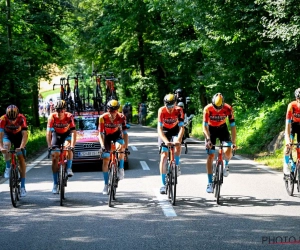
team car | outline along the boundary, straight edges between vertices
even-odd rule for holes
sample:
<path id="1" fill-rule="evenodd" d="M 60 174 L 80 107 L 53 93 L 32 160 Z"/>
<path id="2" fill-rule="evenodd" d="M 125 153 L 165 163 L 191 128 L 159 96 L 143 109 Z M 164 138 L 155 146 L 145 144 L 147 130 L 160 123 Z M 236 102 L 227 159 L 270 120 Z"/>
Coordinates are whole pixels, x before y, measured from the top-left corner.
<path id="1" fill-rule="evenodd" d="M 102 169 L 102 160 L 100 157 L 100 151 L 101 147 L 99 141 L 98 134 L 99 116 L 98 112 L 90 111 L 88 112 L 83 112 L 79 115 L 75 115 L 74 118 L 76 126 L 77 134 L 77 138 L 74 151 L 73 164 L 75 168 L 80 165 L 80 167 L 88 168 L 90 164 L 97 165 L 99 166 L 99 170 Z M 128 159 L 126 154 L 124 165 L 124 169 L 128 169 Z"/>
<path id="2" fill-rule="evenodd" d="M 97 164 L 102 168 L 102 161 L 100 158 L 100 145 L 98 137 L 98 124 L 99 116 L 97 112 L 85 112 L 78 116 L 74 116 L 76 125 L 77 135 L 73 160 L 73 165 L 85 165 L 90 163 Z"/>

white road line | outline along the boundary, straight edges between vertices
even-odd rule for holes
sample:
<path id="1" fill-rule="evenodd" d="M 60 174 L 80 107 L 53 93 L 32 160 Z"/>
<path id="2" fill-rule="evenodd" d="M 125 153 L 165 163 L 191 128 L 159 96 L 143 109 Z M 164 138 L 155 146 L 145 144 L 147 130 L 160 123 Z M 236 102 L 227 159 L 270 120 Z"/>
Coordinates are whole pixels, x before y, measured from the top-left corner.
<path id="1" fill-rule="evenodd" d="M 136 147 L 135 146 L 131 146 L 132 150 L 134 151 L 138 151 Z"/>
<path id="2" fill-rule="evenodd" d="M 175 211 L 172 206 L 168 200 L 166 200 L 167 195 L 161 195 L 160 192 L 159 194 L 155 188 L 154 193 L 155 191 L 155 195 L 166 217 L 176 217 L 177 215 Z"/>
<path id="3" fill-rule="evenodd" d="M 141 167 L 142 165 L 143 170 L 150 170 L 150 169 L 146 162 L 144 161 L 140 161 Z"/>

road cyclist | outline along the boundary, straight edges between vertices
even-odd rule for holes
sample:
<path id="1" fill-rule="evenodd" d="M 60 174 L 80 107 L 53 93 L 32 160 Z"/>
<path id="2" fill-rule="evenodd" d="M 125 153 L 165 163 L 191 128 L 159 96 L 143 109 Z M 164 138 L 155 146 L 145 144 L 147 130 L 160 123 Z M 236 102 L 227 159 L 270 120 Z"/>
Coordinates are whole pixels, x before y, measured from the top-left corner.
<path id="1" fill-rule="evenodd" d="M 229 104 L 225 103 L 224 97 L 221 93 L 217 93 L 212 97 L 212 102 L 204 107 L 203 114 L 203 132 L 205 137 L 206 147 L 208 149 L 208 153 L 206 166 L 208 178 L 208 184 L 206 189 L 207 193 L 213 193 L 213 162 L 215 154 L 215 150 L 216 140 L 219 139 L 221 143 L 224 142 L 231 142 L 233 147 L 228 147 L 224 148 L 224 160 L 225 162 L 223 172 L 223 176 L 226 177 L 229 175 L 229 162 L 232 157 L 232 149 L 236 149 L 236 129 L 233 109 Z M 227 116 L 228 118 L 231 130 L 231 136 L 226 123 Z"/>
<path id="2" fill-rule="evenodd" d="M 52 113 L 48 118 L 46 138 L 49 150 L 51 150 L 52 163 L 53 181 L 53 185 L 52 194 L 58 194 L 58 171 L 57 167 L 59 159 L 60 151 L 59 145 L 64 144 L 65 148 L 68 148 L 67 165 L 67 173 L 69 178 L 73 176 L 72 166 L 73 152 L 72 152 L 75 146 L 76 140 L 76 128 L 73 115 L 66 111 L 66 102 L 63 100 L 58 100 L 55 106 L 56 112 Z"/>
<path id="3" fill-rule="evenodd" d="M 166 165 L 168 157 L 168 147 L 175 143 L 175 163 L 178 167 L 177 177 L 182 173 L 179 166 L 180 161 L 181 147 L 182 140 L 184 133 L 184 116 L 182 108 L 175 105 L 176 103 L 176 99 L 174 94 L 167 94 L 164 98 L 164 106 L 160 107 L 158 111 L 158 137 L 159 147 L 163 143 L 162 147 L 160 151 L 161 153 L 159 166 L 162 185 L 161 186 L 160 191 L 161 195 L 166 193 Z"/>
<path id="4" fill-rule="evenodd" d="M 0 117 L 0 149 L 4 157 L 6 164 L 6 168 L 4 174 L 4 178 L 9 178 L 10 170 L 10 157 L 9 151 L 12 145 L 13 145 L 17 155 L 20 167 L 21 179 L 21 185 L 20 196 L 24 198 L 27 194 L 25 187 L 26 171 L 26 163 L 24 158 L 23 153 L 26 155 L 26 150 L 23 150 L 22 154 L 22 149 L 25 149 L 28 139 L 28 129 L 26 117 L 20 113 L 18 107 L 12 104 L 6 108 L 6 114 Z"/>
<path id="5" fill-rule="evenodd" d="M 115 144 L 117 151 L 123 152 L 127 151 L 128 145 L 128 138 L 126 122 L 126 118 L 123 114 L 118 112 L 120 105 L 118 101 L 114 99 L 107 102 L 107 111 L 99 117 L 99 140 L 101 147 L 102 152 L 101 157 L 103 160 L 102 169 L 104 181 L 104 187 L 102 193 L 104 194 L 108 194 L 108 182 L 109 178 L 108 171 L 108 166 L 110 158 L 111 144 L 112 140 Z M 119 160 L 119 169 L 118 174 L 119 180 L 124 179 L 124 153 L 120 153 L 118 158 Z"/>

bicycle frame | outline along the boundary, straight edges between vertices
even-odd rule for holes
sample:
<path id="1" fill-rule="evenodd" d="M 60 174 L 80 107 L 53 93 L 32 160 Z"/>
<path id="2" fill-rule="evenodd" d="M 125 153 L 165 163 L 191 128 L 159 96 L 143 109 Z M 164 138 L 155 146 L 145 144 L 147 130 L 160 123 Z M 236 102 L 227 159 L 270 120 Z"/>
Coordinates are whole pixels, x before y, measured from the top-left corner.
<path id="1" fill-rule="evenodd" d="M 117 151 L 116 148 L 115 144 L 112 142 L 111 141 L 110 160 L 108 171 L 109 173 L 108 192 L 109 197 L 108 200 L 108 206 L 111 207 L 111 204 L 112 200 L 115 200 L 116 190 L 116 189 L 118 186 L 118 153 L 121 153 Z"/>
<path id="2" fill-rule="evenodd" d="M 20 177 L 20 173 L 16 158 L 15 153 L 16 155 L 16 151 L 14 150 L 10 150 L 8 151 L 11 155 L 10 172 L 9 184 L 10 188 L 10 192 L 11 200 L 13 207 L 17 207 L 17 201 L 19 201 L 20 197 L 20 181 L 21 183 Z"/>
<path id="3" fill-rule="evenodd" d="M 214 145 L 215 147 L 219 147 L 218 152 L 218 153 L 214 167 L 213 173 L 214 173 L 213 187 L 215 195 L 215 197 L 217 200 L 217 204 L 220 204 L 220 193 L 221 187 L 223 183 L 223 165 L 224 167 L 223 158 L 223 148 L 226 147 L 232 147 L 232 143 L 231 142 L 227 142 L 225 143 L 230 143 L 230 145 L 224 145 L 224 142 L 223 142 L 219 145 Z M 233 154 L 234 156 L 234 153 Z"/>
<path id="4" fill-rule="evenodd" d="M 68 151 L 70 150 L 66 149 L 63 145 L 60 145 L 59 150 L 59 159 L 57 164 L 58 176 L 58 181 L 60 197 L 60 205 L 63 206 L 63 201 L 65 198 L 65 188 L 67 185 L 68 175 L 67 177 L 66 170 L 66 166 Z M 54 146 L 49 152 L 48 157 L 48 159 L 50 155 L 52 150 L 58 147 Z"/>
<path id="5" fill-rule="evenodd" d="M 166 183 L 166 194 L 168 194 L 168 199 L 170 199 L 172 205 L 175 205 L 176 200 L 176 196 L 177 176 L 177 171 L 178 167 L 175 162 L 175 145 L 174 143 L 170 146 L 168 146 L 168 157 L 167 164 Z M 161 145 L 160 152 L 161 152 L 162 147 L 166 147 L 166 145 L 162 143 Z"/>

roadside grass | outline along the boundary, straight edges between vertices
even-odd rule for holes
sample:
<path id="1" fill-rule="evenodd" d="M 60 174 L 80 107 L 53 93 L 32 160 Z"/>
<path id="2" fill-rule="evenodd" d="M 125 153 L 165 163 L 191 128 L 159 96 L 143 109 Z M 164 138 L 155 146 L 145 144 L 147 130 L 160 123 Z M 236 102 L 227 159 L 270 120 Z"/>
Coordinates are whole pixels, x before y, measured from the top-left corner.
<path id="1" fill-rule="evenodd" d="M 60 93 L 60 89 L 58 88 L 57 88 L 53 90 L 49 90 L 47 91 L 41 92 L 41 94 L 44 100 L 45 100 L 46 97 L 53 94 L 57 94 Z"/>

